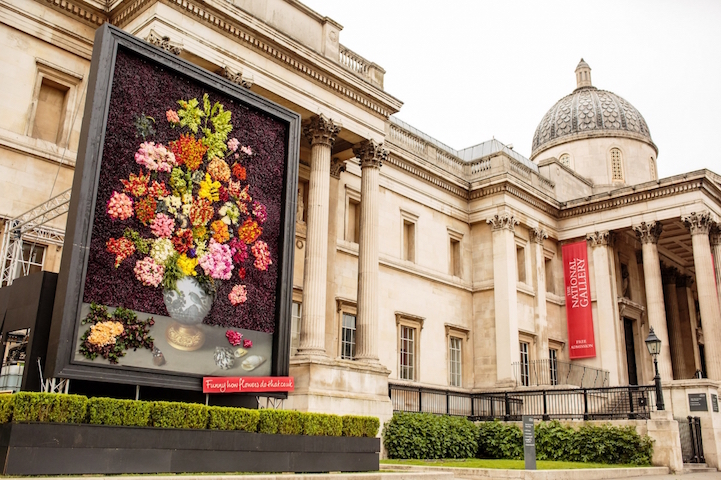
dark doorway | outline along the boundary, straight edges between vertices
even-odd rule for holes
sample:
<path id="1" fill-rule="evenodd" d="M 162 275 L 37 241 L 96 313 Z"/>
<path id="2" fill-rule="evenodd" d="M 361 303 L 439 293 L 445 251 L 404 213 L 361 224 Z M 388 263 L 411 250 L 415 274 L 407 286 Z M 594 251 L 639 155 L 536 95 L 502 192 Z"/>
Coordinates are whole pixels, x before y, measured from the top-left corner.
<path id="1" fill-rule="evenodd" d="M 702 376 L 703 378 L 707 378 L 706 365 L 705 352 L 705 348 L 704 344 L 699 344 L 698 346 L 699 350 L 701 367 Z"/>
<path id="2" fill-rule="evenodd" d="M 634 321 L 628 318 L 624 318 L 624 325 L 625 341 L 628 377 L 628 381 L 629 385 L 638 385 L 637 369 L 636 364 L 635 352 L 634 331 L 633 327 Z"/>

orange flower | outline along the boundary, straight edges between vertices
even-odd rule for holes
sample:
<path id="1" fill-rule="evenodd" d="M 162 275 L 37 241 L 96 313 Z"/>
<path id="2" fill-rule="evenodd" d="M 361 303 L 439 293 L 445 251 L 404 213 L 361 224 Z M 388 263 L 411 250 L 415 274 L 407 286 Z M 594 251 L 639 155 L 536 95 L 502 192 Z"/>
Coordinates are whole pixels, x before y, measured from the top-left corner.
<path id="1" fill-rule="evenodd" d="M 221 220 L 217 220 L 210 224 L 213 231 L 213 238 L 217 243 L 223 243 L 229 240 L 229 235 L 228 226 Z"/>
<path id="2" fill-rule="evenodd" d="M 238 163 L 234 163 L 232 170 L 233 176 L 234 176 L 239 180 L 246 180 L 246 169 Z"/>
<path id="3" fill-rule="evenodd" d="M 207 151 L 207 147 L 202 144 L 201 141 L 195 139 L 195 137 L 191 135 L 181 135 L 178 140 L 170 143 L 171 151 L 175 156 L 176 160 L 179 165 L 185 164 L 191 171 L 197 170 L 202 163 L 203 157 Z"/>
<path id="4" fill-rule="evenodd" d="M 150 179 L 150 175 L 143 175 L 142 168 L 137 176 L 131 173 L 128 180 L 121 179 L 121 182 L 124 186 L 124 192 L 129 193 L 135 197 L 139 197 L 145 195 L 148 191 L 148 184 Z"/>
<path id="5" fill-rule="evenodd" d="M 262 229 L 257 222 L 250 219 L 248 219 L 239 227 L 238 234 L 238 238 L 243 241 L 247 244 L 252 244 L 262 233 Z"/>

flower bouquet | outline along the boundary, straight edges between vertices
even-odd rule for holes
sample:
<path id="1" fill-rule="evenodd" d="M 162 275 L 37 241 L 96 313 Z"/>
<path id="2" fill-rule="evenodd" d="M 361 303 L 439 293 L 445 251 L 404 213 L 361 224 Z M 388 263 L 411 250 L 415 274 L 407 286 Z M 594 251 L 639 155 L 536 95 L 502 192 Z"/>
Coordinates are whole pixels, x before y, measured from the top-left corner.
<path id="1" fill-rule="evenodd" d="M 125 228 L 122 237 L 106 239 L 105 249 L 113 255 L 116 268 L 132 256 L 134 278 L 144 286 L 163 290 L 163 302 L 174 321 L 165 334 L 172 347 L 184 350 L 196 350 L 202 346 L 204 338 L 197 326 L 210 311 L 216 294 L 216 281 L 230 281 L 235 283 L 227 297 L 232 307 L 239 307 L 247 301 L 249 292 L 243 282 L 248 267 L 265 273 L 273 260 L 268 244 L 261 239 L 268 214 L 265 206 L 251 197 L 246 168 L 254 152 L 235 138 L 227 139 L 232 129 L 230 113 L 219 101 L 212 105 L 206 93 L 200 103 L 196 98 L 178 101 L 180 109 L 166 111 L 166 120 L 178 136 L 166 145 L 147 140 L 142 132 L 143 139 L 134 155 L 138 170 L 121 179 L 107 203 L 106 214 L 114 222 L 128 222 L 135 226 Z M 135 124 L 149 125 L 150 116 Z"/>

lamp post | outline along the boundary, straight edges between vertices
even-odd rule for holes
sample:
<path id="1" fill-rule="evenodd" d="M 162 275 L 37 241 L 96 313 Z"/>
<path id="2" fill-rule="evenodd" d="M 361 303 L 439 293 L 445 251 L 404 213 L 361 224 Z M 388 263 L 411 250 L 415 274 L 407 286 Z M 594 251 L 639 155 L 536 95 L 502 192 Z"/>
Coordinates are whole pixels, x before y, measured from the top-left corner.
<path id="1" fill-rule="evenodd" d="M 662 411 L 665 409 L 661 384 L 661 379 L 658 368 L 657 357 L 661 349 L 661 340 L 656 336 L 652 327 L 650 329 L 649 335 L 645 341 L 645 343 L 649 352 L 653 357 L 655 370 L 655 376 L 654 378 L 656 394 L 656 404 L 657 410 Z"/>

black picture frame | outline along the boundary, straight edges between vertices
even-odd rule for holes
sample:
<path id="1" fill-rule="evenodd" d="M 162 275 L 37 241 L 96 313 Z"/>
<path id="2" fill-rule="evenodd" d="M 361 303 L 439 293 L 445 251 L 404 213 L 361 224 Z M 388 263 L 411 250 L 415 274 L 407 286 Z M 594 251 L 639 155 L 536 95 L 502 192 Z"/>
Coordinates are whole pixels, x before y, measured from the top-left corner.
<path id="1" fill-rule="evenodd" d="M 53 312 L 45 373 L 47 377 L 63 378 L 189 390 L 202 390 L 201 376 L 196 374 L 164 373 L 152 370 L 119 369 L 108 365 L 80 363 L 73 362 L 75 333 L 82 301 L 91 240 L 97 194 L 115 66 L 118 50 L 123 49 L 178 75 L 200 84 L 207 90 L 221 93 L 246 106 L 287 125 L 285 176 L 281 204 L 281 231 L 279 237 L 279 260 L 276 294 L 275 324 L 271 370 L 272 376 L 287 376 L 289 371 L 289 354 L 297 181 L 301 128 L 299 114 L 253 93 L 248 90 L 106 23 L 96 31 L 85 107 L 74 177 L 63 252 Z M 271 396 L 286 397 L 286 393 L 278 393 Z"/>

